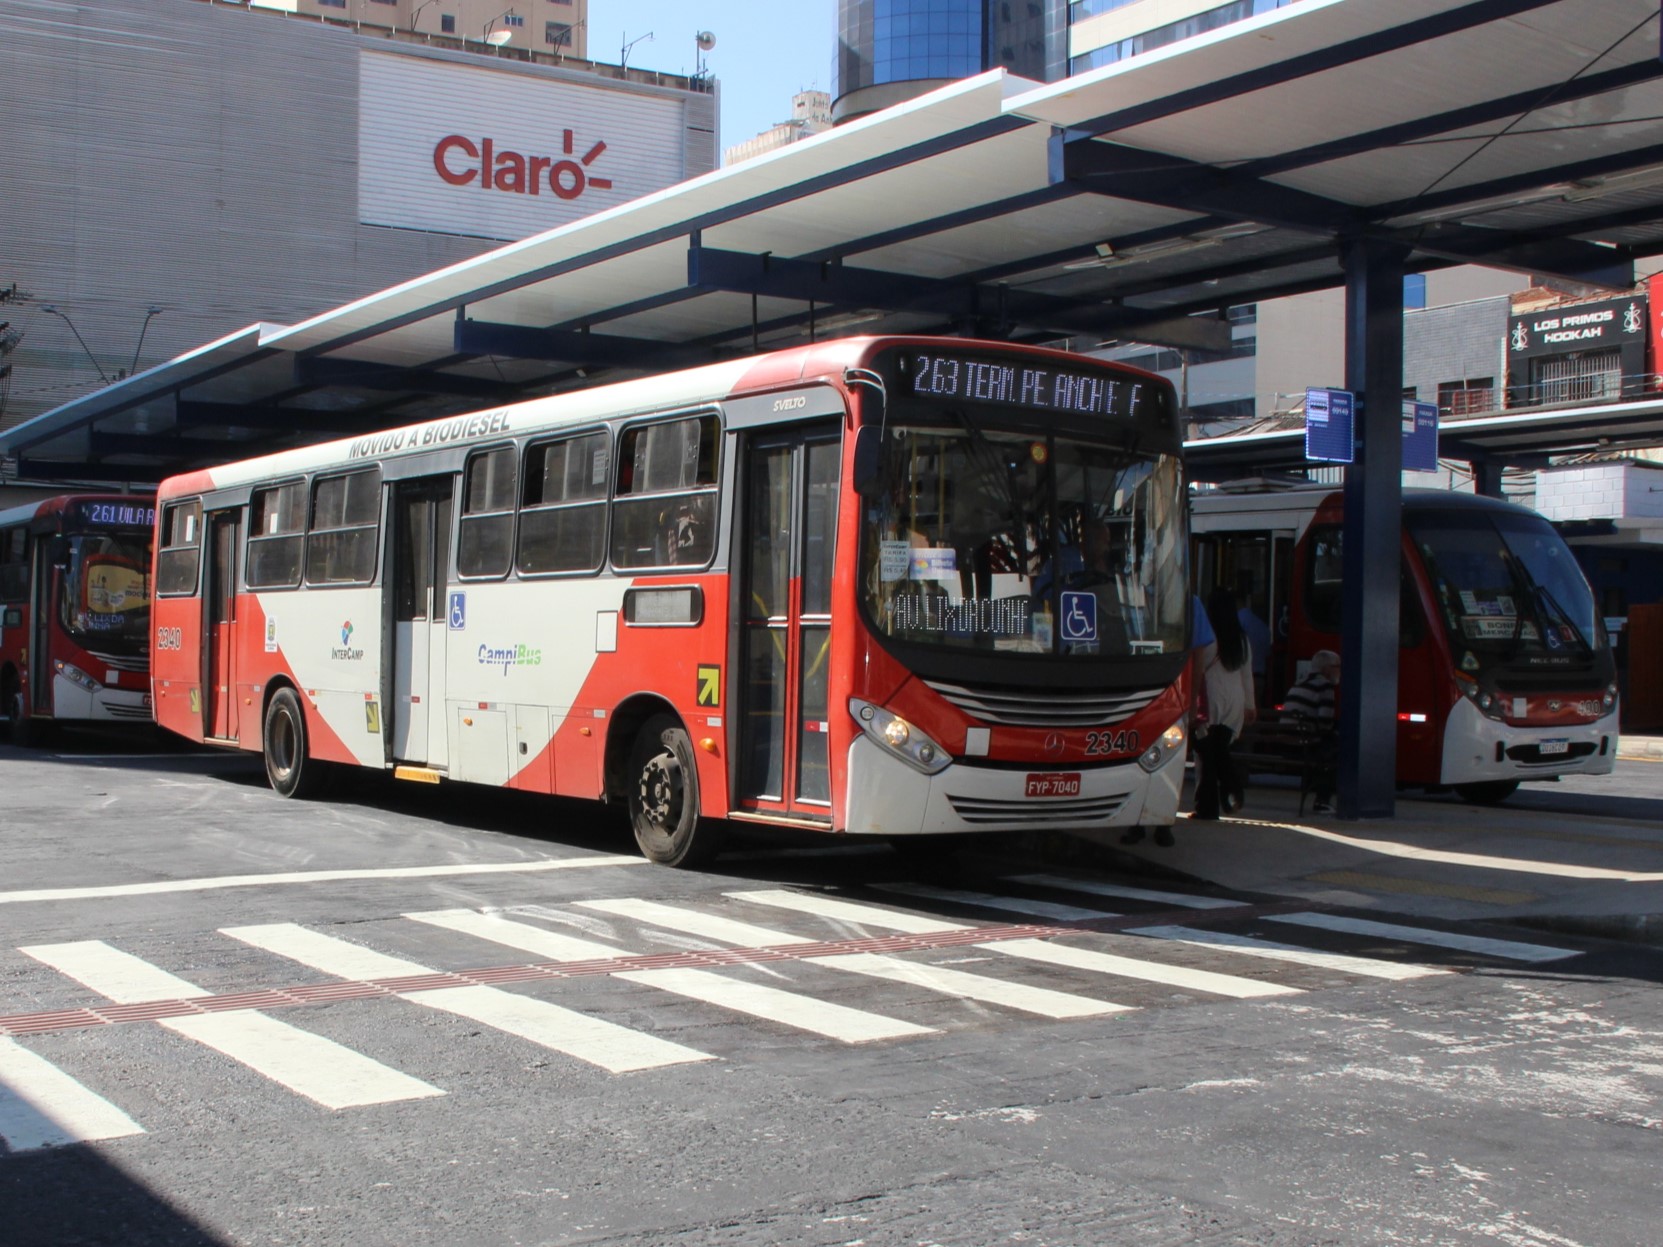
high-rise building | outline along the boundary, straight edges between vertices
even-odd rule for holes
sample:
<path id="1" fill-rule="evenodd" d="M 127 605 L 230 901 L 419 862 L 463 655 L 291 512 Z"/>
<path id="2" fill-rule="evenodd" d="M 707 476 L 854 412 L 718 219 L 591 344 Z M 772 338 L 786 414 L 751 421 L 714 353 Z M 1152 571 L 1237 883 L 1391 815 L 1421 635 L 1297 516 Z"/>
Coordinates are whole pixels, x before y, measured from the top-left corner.
<path id="1" fill-rule="evenodd" d="M 724 149 L 724 165 L 730 165 L 764 154 L 830 129 L 832 125 L 831 98 L 828 92 L 816 90 L 799 91 L 792 99 L 792 117 L 751 138 Z"/>
<path id="2" fill-rule="evenodd" d="M 1068 13 L 1066 0 L 840 0 L 832 115 L 840 123 L 893 105 L 953 81 L 999 67 L 1037 81 L 1055 81 L 1066 75 Z"/>
<path id="3" fill-rule="evenodd" d="M 1072 0 L 1069 7 L 1069 74 L 1077 74 L 1176 43 L 1301 1 L 1297 0 L 1145 0 Z"/>

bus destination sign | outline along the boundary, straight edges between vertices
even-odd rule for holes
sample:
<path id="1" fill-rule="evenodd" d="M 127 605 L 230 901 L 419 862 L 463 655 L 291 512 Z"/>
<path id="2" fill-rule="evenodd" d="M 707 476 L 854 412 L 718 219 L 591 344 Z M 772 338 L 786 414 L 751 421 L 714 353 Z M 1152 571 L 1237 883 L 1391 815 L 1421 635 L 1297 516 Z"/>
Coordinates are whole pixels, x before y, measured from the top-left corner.
<path id="1" fill-rule="evenodd" d="M 75 517 L 82 526 L 90 527 L 149 528 L 155 524 L 155 506 L 121 501 L 83 501 L 75 504 Z"/>
<path id="2" fill-rule="evenodd" d="M 921 352 L 903 358 L 903 371 L 912 377 L 912 393 L 925 398 L 993 403 L 1042 410 L 1135 418 L 1150 413 L 1160 388 L 1149 381 L 1104 373 L 1051 368 L 1035 361 L 1006 362 L 995 359 Z"/>

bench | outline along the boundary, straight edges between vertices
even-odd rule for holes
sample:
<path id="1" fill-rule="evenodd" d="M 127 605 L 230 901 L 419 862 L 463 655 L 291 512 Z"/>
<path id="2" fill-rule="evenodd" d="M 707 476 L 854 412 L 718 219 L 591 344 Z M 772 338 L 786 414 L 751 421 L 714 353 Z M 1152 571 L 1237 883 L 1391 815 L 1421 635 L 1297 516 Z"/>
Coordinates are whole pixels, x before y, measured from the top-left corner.
<path id="1" fill-rule="evenodd" d="M 1298 777 L 1300 784 L 1299 814 L 1304 814 L 1306 798 L 1316 792 L 1326 771 L 1330 781 L 1327 786 L 1331 792 L 1336 759 L 1333 746 L 1334 728 L 1307 719 L 1276 717 L 1276 711 L 1267 711 L 1258 721 L 1246 727 L 1232 746 L 1231 755 L 1238 772 L 1244 776 L 1256 774 L 1278 774 Z"/>

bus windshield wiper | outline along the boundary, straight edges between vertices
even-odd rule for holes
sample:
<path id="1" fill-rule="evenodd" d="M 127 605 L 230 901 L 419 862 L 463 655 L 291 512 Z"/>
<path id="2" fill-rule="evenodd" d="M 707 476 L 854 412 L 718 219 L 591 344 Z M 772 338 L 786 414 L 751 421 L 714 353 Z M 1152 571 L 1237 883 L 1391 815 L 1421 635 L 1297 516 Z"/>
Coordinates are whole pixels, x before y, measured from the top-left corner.
<path id="1" fill-rule="evenodd" d="M 1524 561 L 1509 545 L 1506 559 L 1512 572 L 1517 587 L 1535 615 L 1545 646 L 1550 614 L 1568 629 L 1586 656 L 1593 654 L 1593 647 L 1565 608 L 1551 592 L 1533 577 Z M 1517 615 L 1509 656 L 1513 656 L 1521 642 L 1526 613 L 1521 609 Z"/>

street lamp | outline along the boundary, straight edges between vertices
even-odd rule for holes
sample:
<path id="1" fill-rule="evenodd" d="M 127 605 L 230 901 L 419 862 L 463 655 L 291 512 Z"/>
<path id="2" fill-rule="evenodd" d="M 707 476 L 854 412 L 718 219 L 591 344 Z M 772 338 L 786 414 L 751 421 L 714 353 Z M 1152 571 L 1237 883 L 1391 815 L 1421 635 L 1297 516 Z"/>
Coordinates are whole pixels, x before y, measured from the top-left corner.
<path id="1" fill-rule="evenodd" d="M 135 349 L 132 362 L 128 370 L 129 375 L 136 371 L 142 345 L 150 320 L 163 312 L 164 309 L 158 306 L 150 306 L 147 311 Z"/>
<path id="2" fill-rule="evenodd" d="M 568 49 L 575 46 L 575 34 L 580 29 L 587 28 L 587 17 L 575 23 L 566 25 L 556 36 L 553 43 L 554 51 L 558 60 L 564 57 L 563 47 Z"/>
<path id="3" fill-rule="evenodd" d="M 437 0 L 422 0 L 411 13 L 410 22 L 410 31 L 412 34 L 417 33 L 417 20 L 421 11 L 432 4 L 437 2 Z"/>
<path id="4" fill-rule="evenodd" d="M 644 35 L 628 41 L 623 44 L 620 56 L 620 69 L 627 69 L 628 56 L 632 48 L 639 42 L 653 40 L 653 32 L 649 32 Z"/>
<path id="5" fill-rule="evenodd" d="M 54 306 L 46 305 L 41 309 L 44 313 L 54 315 L 65 321 L 69 326 L 91 362 L 102 383 L 109 385 L 111 380 L 105 373 L 76 327 L 69 317 Z"/>

